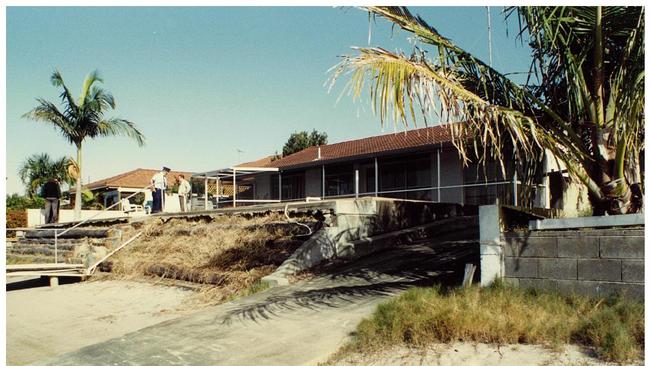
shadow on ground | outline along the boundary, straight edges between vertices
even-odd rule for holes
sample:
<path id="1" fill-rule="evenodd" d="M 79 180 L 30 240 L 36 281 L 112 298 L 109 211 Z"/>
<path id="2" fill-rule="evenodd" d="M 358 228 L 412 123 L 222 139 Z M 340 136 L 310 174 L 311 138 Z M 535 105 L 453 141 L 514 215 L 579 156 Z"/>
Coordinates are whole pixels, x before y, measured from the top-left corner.
<path id="1" fill-rule="evenodd" d="M 281 291 L 257 302 L 240 306 L 228 312 L 221 322 L 227 324 L 236 319 L 251 320 L 256 322 L 276 316 L 285 311 L 291 311 L 302 308 L 316 311 L 325 307 L 336 308 L 367 298 L 388 296 L 415 286 L 423 287 L 438 284 L 445 286 L 455 286 L 461 284 L 465 263 L 472 263 L 478 266 L 478 244 L 471 241 L 457 241 L 436 244 L 435 246 L 413 245 L 390 249 L 379 253 L 375 253 L 352 263 L 340 265 L 327 269 L 317 277 L 290 291 Z"/>

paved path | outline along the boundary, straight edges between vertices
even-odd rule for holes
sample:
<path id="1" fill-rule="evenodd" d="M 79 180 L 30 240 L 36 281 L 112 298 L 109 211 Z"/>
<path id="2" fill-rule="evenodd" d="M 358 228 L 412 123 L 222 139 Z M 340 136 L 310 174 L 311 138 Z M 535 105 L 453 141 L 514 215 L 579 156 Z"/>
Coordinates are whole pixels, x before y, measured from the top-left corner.
<path id="1" fill-rule="evenodd" d="M 442 248 L 419 245 L 390 250 L 339 268 L 335 271 L 295 285 L 274 288 L 252 296 L 210 308 L 204 311 L 166 322 L 42 362 L 46 365 L 237 365 L 312 365 L 325 360 L 343 344 L 361 319 L 371 314 L 378 303 L 412 286 L 429 285 L 436 282 L 451 283 L 460 282 L 464 263 L 476 259 L 477 254 L 468 250 L 466 245 L 458 244 Z"/>

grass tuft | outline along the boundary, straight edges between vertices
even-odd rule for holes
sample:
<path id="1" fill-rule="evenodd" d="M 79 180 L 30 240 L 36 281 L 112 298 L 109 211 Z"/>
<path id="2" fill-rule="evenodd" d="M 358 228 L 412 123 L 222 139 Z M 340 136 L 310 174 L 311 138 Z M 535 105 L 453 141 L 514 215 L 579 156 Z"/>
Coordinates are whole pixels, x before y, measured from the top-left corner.
<path id="1" fill-rule="evenodd" d="M 373 315 L 359 324 L 353 341 L 345 347 L 339 355 L 349 352 L 375 352 L 390 346 L 401 345 L 420 347 L 435 343 L 445 343 L 457 341 L 468 341 L 499 344 L 538 344 L 557 349 L 565 344 L 572 343 L 594 347 L 601 358 L 608 361 L 624 362 L 637 358 L 643 350 L 644 338 L 644 311 L 643 304 L 627 301 L 621 298 L 613 298 L 600 301 L 578 296 L 566 296 L 551 292 L 525 290 L 499 283 L 487 288 L 471 287 L 446 290 L 440 287 L 414 288 L 397 297 L 379 305 Z"/>

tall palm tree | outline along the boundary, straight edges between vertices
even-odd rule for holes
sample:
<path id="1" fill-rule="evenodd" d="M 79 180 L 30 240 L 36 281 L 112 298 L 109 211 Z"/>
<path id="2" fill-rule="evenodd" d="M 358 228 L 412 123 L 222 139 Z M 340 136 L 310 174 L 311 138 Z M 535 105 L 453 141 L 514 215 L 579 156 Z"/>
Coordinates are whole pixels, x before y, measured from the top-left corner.
<path id="1" fill-rule="evenodd" d="M 57 160 L 52 160 L 46 152 L 41 154 L 35 154 L 27 158 L 21 166 L 19 170 L 19 175 L 22 181 L 27 187 L 27 193 L 31 198 L 35 195 L 40 187 L 51 179 L 57 179 L 62 182 L 66 183 L 70 185 L 76 180 L 73 174 L 75 163 L 70 157 L 63 157 Z"/>
<path id="2" fill-rule="evenodd" d="M 75 200 L 75 219 L 79 219 L 82 202 L 81 192 L 82 162 L 82 146 L 86 138 L 93 138 L 120 135 L 126 136 L 136 141 L 140 146 L 144 145 L 144 135 L 135 127 L 134 123 L 124 119 L 116 118 L 108 118 L 104 116 L 106 110 L 115 108 L 115 101 L 111 93 L 93 84 L 103 82 L 96 70 L 87 75 L 84 81 L 79 98 L 75 101 L 70 91 L 66 85 L 60 72 L 56 69 L 51 76 L 51 82 L 53 86 L 61 88 L 60 97 L 63 108 L 61 112 L 54 103 L 37 97 L 38 105 L 22 117 L 48 123 L 56 127 L 65 139 L 76 146 L 77 152 L 78 179 L 76 179 Z"/>
<path id="3" fill-rule="evenodd" d="M 644 7 L 526 7 L 506 8 L 504 15 L 519 17 L 519 39 L 528 39 L 532 52 L 531 75 L 524 85 L 520 85 L 443 36 L 419 16 L 413 16 L 405 7 L 367 7 L 371 15 L 385 18 L 415 36 L 417 43 L 410 55 L 374 47 L 356 48 L 359 54 L 345 57 L 334 70 L 332 85 L 343 74 L 351 76 L 347 88 L 356 100 L 368 87 L 374 111 L 379 111 L 382 123 L 391 114 L 396 122 L 408 125 L 409 121 L 438 115 L 442 121 L 461 120 L 466 123 L 449 123 L 454 142 L 465 162 L 474 156 L 484 162 L 489 158 L 498 160 L 505 174 L 506 151 L 510 151 L 519 161 L 530 162 L 525 179 L 532 180 L 534 168 L 547 151 L 563 162 L 571 176 L 587 186 L 595 214 L 636 212 L 642 209 L 642 186 L 640 153 L 644 148 Z"/>

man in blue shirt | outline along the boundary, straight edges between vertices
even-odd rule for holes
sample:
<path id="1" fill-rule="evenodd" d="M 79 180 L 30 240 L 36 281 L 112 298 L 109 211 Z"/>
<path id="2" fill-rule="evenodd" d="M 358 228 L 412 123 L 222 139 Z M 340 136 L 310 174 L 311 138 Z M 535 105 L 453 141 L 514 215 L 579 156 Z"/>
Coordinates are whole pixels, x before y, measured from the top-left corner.
<path id="1" fill-rule="evenodd" d="M 164 208 L 164 191 L 167 187 L 167 181 L 166 176 L 170 169 L 164 166 L 161 171 L 156 173 L 151 179 L 152 189 L 153 202 L 152 213 L 162 212 Z"/>

